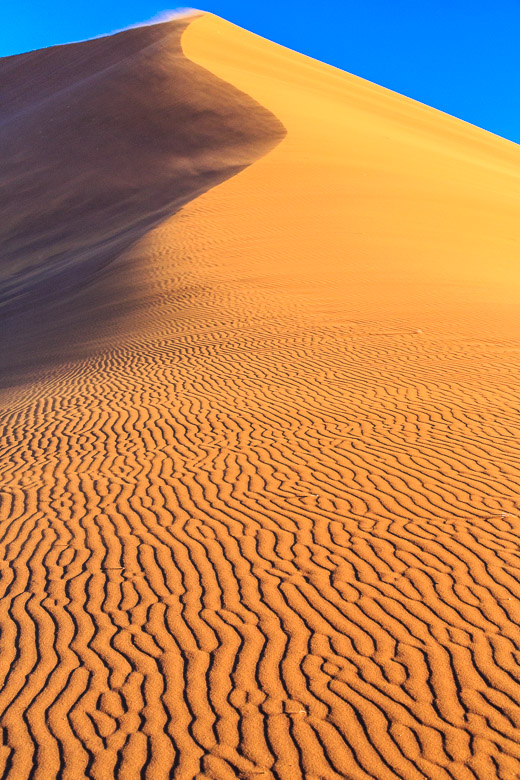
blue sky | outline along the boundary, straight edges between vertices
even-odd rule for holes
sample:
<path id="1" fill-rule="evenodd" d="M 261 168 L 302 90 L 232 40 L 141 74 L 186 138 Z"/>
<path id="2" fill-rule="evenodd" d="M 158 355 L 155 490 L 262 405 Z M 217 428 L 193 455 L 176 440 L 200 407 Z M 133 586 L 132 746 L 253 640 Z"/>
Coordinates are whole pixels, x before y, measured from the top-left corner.
<path id="1" fill-rule="evenodd" d="M 249 2 L 242 0 L 203 0 L 203 10 L 211 11 L 263 36 L 459 117 L 520 144 L 520 0 L 342 0 L 323 0 L 319 3 L 288 0 Z M 168 1 L 138 0 L 89 0 L 85 3 L 72 3 L 59 0 L 19 0 L 15 3 L 7 1 L 2 11 L 0 31 L 0 56 L 94 36 L 147 20 L 176 5 Z"/>

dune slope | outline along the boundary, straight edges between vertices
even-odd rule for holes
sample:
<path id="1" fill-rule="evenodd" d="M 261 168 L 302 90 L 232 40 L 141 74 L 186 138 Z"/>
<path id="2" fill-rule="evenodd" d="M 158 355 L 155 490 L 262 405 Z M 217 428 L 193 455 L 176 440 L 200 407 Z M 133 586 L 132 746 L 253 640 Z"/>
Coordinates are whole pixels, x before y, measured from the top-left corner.
<path id="1" fill-rule="evenodd" d="M 2 391 L 2 501 L 0 507 L 0 699 L 3 775 L 18 778 L 313 778 L 470 780 L 520 775 L 520 530 L 518 415 L 520 335 L 518 245 L 520 154 L 516 146 L 419 104 L 257 38 L 209 14 L 190 23 L 180 41 L 186 57 L 278 118 L 269 154 L 191 202 L 120 255 L 118 263 L 132 270 L 132 292 L 118 288 L 112 306 L 131 309 L 114 330 L 101 324 L 94 353 L 45 367 L 34 381 Z M 59 354 L 59 333 L 51 341 Z"/>

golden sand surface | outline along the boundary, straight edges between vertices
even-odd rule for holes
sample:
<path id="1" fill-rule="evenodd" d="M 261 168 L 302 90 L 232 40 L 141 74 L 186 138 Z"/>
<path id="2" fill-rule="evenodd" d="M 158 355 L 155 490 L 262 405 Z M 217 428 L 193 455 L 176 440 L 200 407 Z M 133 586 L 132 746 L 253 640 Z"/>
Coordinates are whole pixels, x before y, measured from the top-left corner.
<path id="1" fill-rule="evenodd" d="M 118 248 L 117 259 L 94 284 L 114 316 L 103 318 L 87 295 L 79 321 L 70 316 L 71 292 L 65 318 L 51 329 L 53 307 L 40 310 L 46 336 L 45 361 L 6 362 L 1 393 L 2 471 L 0 518 L 0 708 L 2 777 L 18 778 L 247 778 L 509 780 L 520 777 L 520 388 L 519 147 L 377 86 L 281 48 L 205 13 L 184 30 L 181 47 L 211 105 L 183 117 L 195 126 L 205 118 L 211 138 L 224 123 L 252 117 L 245 138 L 218 137 L 208 170 L 221 178 L 188 187 L 181 201 L 166 198 L 160 221 L 149 220 L 131 248 Z M 114 230 L 124 229 L 124 209 Z"/>

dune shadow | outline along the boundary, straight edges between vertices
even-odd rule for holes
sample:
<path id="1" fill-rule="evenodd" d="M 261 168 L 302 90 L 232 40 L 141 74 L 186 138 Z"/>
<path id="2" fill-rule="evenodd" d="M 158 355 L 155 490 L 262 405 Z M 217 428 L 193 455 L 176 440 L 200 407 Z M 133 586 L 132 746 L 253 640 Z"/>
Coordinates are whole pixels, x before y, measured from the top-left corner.
<path id="1" fill-rule="evenodd" d="M 133 29 L 105 38 L 47 49 L 0 59 L 0 325 L 0 385 L 5 387 L 35 375 L 46 366 L 87 355 L 133 304 L 131 269 L 116 261 L 121 252 L 190 200 L 246 167 L 275 146 L 286 135 L 283 126 L 273 115 L 248 96 L 184 57 L 180 38 L 191 19 L 177 19 L 167 23 Z"/>

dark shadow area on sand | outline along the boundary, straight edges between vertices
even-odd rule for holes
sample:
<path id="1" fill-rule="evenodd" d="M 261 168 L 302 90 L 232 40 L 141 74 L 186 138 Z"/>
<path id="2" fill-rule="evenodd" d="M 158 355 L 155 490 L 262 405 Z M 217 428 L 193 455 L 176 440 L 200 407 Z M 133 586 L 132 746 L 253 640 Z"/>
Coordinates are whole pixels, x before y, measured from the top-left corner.
<path id="1" fill-rule="evenodd" d="M 184 57 L 180 38 L 191 19 L 179 19 L 168 23 L 133 29 L 108 37 L 0 59 L 0 386 L 13 385 L 54 364 L 87 355 L 132 304 L 131 275 L 117 259 L 121 252 L 189 201 L 247 166 L 273 148 L 286 134 L 282 125 L 273 115 L 249 97 Z"/>

